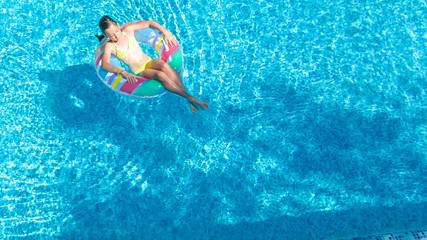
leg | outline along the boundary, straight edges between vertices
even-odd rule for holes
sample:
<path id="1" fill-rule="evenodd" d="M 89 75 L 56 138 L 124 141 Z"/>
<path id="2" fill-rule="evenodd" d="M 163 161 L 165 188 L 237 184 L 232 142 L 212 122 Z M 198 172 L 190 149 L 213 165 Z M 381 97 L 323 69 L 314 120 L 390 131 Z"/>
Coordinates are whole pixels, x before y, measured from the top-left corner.
<path id="1" fill-rule="evenodd" d="M 177 71 L 176 71 L 169 66 L 169 64 L 168 64 L 161 59 L 153 59 L 150 65 L 150 69 L 153 69 L 161 71 L 167 74 L 169 78 L 178 84 L 183 88 L 184 88 L 181 77 L 180 76 Z"/>
<path id="2" fill-rule="evenodd" d="M 167 74 L 169 78 L 181 87 L 181 88 L 185 89 L 184 84 L 183 86 L 182 80 L 178 72 L 173 69 L 165 62 L 161 59 L 153 59 L 150 65 L 150 68 L 153 69 L 158 70 Z M 193 103 L 194 102 L 188 101 L 192 112 L 195 113 L 198 111 L 198 106 Z"/>
<path id="3" fill-rule="evenodd" d="M 203 109 L 201 110 L 206 110 L 209 106 L 208 104 L 200 101 L 187 93 L 182 85 L 176 82 L 169 78 L 169 76 L 165 73 L 161 71 L 153 69 L 147 69 L 141 73 L 142 76 L 147 78 L 158 79 L 167 90 L 187 99 L 192 107 L 192 111 L 193 113 L 197 112 L 197 107 L 199 107 Z"/>
<path id="4" fill-rule="evenodd" d="M 186 93 L 185 88 L 182 82 L 182 80 L 179 74 L 166 63 L 161 59 L 153 59 L 150 65 L 150 69 L 157 70 L 166 74 L 169 79 L 177 86 L 181 89 L 180 90 Z M 194 113 L 198 111 L 198 108 L 202 108 L 200 109 L 205 110 L 210 106 L 206 103 L 202 102 L 197 99 L 194 101 L 187 98 L 189 102 L 192 112 Z M 169 90 L 165 85 L 164 87 Z M 177 94 L 181 96 L 180 94 L 175 92 Z M 195 98 L 191 96 L 191 98 Z"/>

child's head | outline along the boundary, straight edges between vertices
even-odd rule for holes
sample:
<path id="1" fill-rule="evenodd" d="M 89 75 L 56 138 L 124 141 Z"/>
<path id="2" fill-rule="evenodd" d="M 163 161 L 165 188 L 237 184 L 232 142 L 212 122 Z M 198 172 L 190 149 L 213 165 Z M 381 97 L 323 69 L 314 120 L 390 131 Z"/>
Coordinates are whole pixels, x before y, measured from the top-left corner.
<path id="1" fill-rule="evenodd" d="M 120 28 L 118 23 L 108 16 L 106 15 L 102 17 L 99 22 L 99 26 L 101 30 L 106 37 L 112 39 L 110 40 L 116 41 L 120 38 L 121 34 Z"/>
<path id="2" fill-rule="evenodd" d="M 99 26 L 102 32 L 105 34 L 105 30 L 111 26 L 112 25 L 118 25 L 116 21 L 115 21 L 111 18 L 108 16 L 106 15 L 102 17 L 99 22 Z"/>

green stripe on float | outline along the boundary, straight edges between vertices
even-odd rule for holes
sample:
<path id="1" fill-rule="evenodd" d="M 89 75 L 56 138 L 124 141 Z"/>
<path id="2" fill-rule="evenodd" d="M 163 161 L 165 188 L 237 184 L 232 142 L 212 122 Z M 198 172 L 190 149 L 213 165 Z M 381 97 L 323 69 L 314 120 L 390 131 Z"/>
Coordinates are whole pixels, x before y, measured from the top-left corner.
<path id="1" fill-rule="evenodd" d="M 171 67 L 172 68 L 178 72 L 182 65 L 182 52 L 180 51 L 177 53 L 176 53 L 172 60 L 168 63 Z"/>
<path id="2" fill-rule="evenodd" d="M 139 96 L 152 96 L 156 94 L 161 88 L 163 88 L 162 83 L 161 85 L 160 81 L 154 80 L 147 80 L 145 84 L 136 92 L 135 91 L 134 95 Z"/>

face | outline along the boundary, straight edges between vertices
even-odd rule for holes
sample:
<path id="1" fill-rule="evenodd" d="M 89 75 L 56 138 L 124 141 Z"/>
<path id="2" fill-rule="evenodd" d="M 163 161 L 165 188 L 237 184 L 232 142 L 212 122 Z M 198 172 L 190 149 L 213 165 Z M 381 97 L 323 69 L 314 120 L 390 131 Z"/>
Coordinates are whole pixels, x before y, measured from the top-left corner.
<path id="1" fill-rule="evenodd" d="M 115 42 L 116 42 L 122 37 L 122 33 L 118 25 L 112 24 L 105 30 L 105 36 Z"/>

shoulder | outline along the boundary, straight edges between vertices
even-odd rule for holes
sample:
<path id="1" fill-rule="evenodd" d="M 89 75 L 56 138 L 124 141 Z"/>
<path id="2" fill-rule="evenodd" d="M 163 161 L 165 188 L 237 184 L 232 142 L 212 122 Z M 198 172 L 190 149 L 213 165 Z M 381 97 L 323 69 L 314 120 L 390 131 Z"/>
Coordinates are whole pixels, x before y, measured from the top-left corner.
<path id="1" fill-rule="evenodd" d="M 133 29 L 132 25 L 129 25 L 122 27 L 122 32 L 123 32 L 131 36 L 135 30 Z"/>
<path id="2" fill-rule="evenodd" d="M 109 41 L 105 43 L 105 48 L 108 49 L 106 48 L 111 48 L 113 45 L 114 44 L 110 41 Z"/>
<path id="3" fill-rule="evenodd" d="M 105 52 L 114 52 L 115 48 L 114 44 L 110 41 L 109 41 L 105 44 L 104 51 Z"/>

